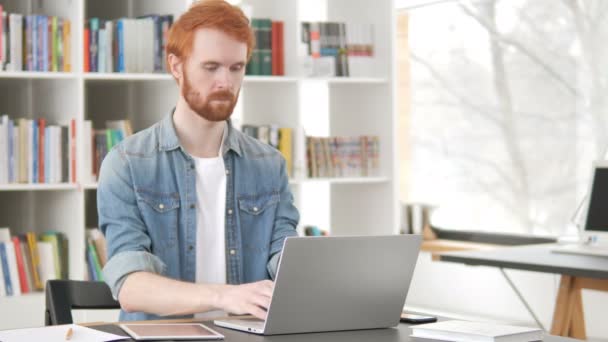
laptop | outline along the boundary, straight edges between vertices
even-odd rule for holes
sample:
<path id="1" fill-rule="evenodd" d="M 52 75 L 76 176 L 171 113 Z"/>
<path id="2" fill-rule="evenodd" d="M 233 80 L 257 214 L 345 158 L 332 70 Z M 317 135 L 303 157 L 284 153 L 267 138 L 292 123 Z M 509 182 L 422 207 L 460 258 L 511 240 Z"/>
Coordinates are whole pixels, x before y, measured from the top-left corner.
<path id="1" fill-rule="evenodd" d="M 399 322 L 418 256 L 421 243 L 421 235 L 395 235 L 391 236 L 345 237 L 290 237 L 285 240 L 282 255 L 266 320 L 252 319 L 230 319 L 213 321 L 218 326 L 263 335 L 302 333 L 384 328 L 396 326 Z"/>
<path id="2" fill-rule="evenodd" d="M 576 244 L 564 245 L 553 248 L 551 252 L 560 253 L 590 255 L 603 256 L 608 257 L 608 161 L 594 162 L 592 178 L 589 191 L 588 204 L 585 215 L 585 221 L 580 234 L 580 243 Z"/>

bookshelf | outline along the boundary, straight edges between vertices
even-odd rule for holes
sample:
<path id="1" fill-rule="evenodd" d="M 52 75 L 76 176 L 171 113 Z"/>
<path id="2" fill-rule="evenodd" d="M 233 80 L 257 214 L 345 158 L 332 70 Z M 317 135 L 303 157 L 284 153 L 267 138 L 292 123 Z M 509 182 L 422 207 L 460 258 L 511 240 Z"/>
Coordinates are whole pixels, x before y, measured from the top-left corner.
<path id="1" fill-rule="evenodd" d="M 252 5 L 254 17 L 264 17 L 284 21 L 285 51 L 285 76 L 246 76 L 234 116 L 235 122 L 254 125 L 275 124 L 284 127 L 303 126 L 309 136 L 339 136 L 376 135 L 380 137 L 380 176 L 361 178 L 297 178 L 290 181 L 297 205 L 301 209 L 302 224 L 317 224 L 334 235 L 398 234 L 398 173 L 396 137 L 395 46 L 395 16 L 393 0 L 242 0 L 241 3 Z M 96 128 L 104 127 L 105 120 L 130 119 L 134 132 L 147 127 L 163 118 L 174 104 L 179 92 L 172 78 L 165 73 L 83 73 L 83 27 L 88 18 L 114 19 L 124 17 L 133 17 L 154 13 L 180 15 L 189 5 L 192 0 L 0 0 L 5 11 L 26 14 L 55 15 L 70 19 L 72 24 L 71 49 L 72 72 L 0 72 L 0 113 L 32 119 L 43 116 L 49 121 L 63 123 L 76 119 L 78 147 L 83 144 L 82 129 L 84 120 L 91 120 Z M 52 229 L 65 233 L 69 240 L 70 279 L 84 279 L 86 273 L 85 254 L 85 227 L 96 226 L 96 215 L 94 201 L 97 183 L 82 179 L 84 153 L 77 149 L 77 184 L 0 184 L 0 227 L 10 227 L 15 234 L 27 231 L 41 232 Z M 301 21 L 350 21 L 374 24 L 375 56 L 371 75 L 364 77 L 333 77 L 309 78 L 301 75 L 298 56 L 300 27 Z M 0 329 L 43 325 L 44 296 L 41 292 L 15 297 L 0 297 Z"/>

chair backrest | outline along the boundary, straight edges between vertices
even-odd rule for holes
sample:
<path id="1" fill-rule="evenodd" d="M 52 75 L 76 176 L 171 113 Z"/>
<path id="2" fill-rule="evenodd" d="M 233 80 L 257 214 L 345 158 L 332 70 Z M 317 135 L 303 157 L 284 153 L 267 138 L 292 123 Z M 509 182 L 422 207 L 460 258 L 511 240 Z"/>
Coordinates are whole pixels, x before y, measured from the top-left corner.
<path id="1" fill-rule="evenodd" d="M 120 304 L 113 298 L 110 290 L 106 283 L 102 282 L 67 280 L 48 280 L 46 286 L 46 294 L 45 325 L 50 325 L 69 324 L 73 323 L 71 309 L 115 309 L 120 308 Z"/>

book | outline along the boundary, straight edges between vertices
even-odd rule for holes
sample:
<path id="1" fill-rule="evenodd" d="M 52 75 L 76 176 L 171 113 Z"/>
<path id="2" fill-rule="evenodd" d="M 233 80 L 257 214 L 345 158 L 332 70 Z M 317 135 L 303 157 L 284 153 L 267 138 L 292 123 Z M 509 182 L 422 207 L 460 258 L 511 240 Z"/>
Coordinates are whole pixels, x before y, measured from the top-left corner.
<path id="1" fill-rule="evenodd" d="M 543 331 L 538 328 L 534 328 L 476 322 L 455 320 L 412 326 L 412 337 L 451 341 L 484 342 L 506 342 L 529 341 L 538 341 L 543 339 Z"/>
<path id="2" fill-rule="evenodd" d="M 92 239 L 91 238 L 87 238 L 87 249 L 89 254 L 90 252 L 90 257 L 89 262 L 91 262 L 93 267 L 92 268 L 94 271 L 94 279 L 96 280 L 103 281 L 102 268 L 102 266 L 99 259 L 99 254 Z"/>
<path id="3" fill-rule="evenodd" d="M 0 297 L 5 296 L 7 296 L 5 279 L 4 272 L 3 261 L 2 263 L 1 254 L 0 257 Z"/>
<path id="4" fill-rule="evenodd" d="M 21 294 L 21 286 L 19 278 L 18 268 L 17 263 L 15 249 L 14 245 L 12 241 L 7 241 L 9 242 L 4 242 L 8 266 L 11 284 L 12 284 L 12 294 L 16 296 Z"/>
<path id="5" fill-rule="evenodd" d="M 15 236 L 12 239 L 15 251 L 17 266 L 19 276 L 19 280 L 21 288 L 21 293 L 29 293 L 29 286 L 27 278 L 26 271 L 27 266 L 25 262 L 24 256 L 22 252 L 22 245 L 19 237 Z"/>
<path id="6" fill-rule="evenodd" d="M 40 272 L 41 290 L 45 286 L 48 280 L 52 280 L 57 279 L 57 272 L 54 261 L 54 255 L 52 243 L 44 241 L 38 241 L 38 250 L 40 258 Z"/>
<path id="7" fill-rule="evenodd" d="M 3 281 L 4 283 L 5 294 L 8 296 L 13 296 L 13 288 L 11 280 L 10 271 L 6 247 L 6 243 L 0 241 L 0 266 L 3 271 L 3 279 L 0 279 L 0 281 Z"/>
<path id="8" fill-rule="evenodd" d="M 38 244 L 36 236 L 34 232 L 27 232 L 26 235 L 27 242 L 30 255 L 32 276 L 34 284 L 34 288 L 38 290 L 43 290 L 43 283 L 41 282 L 40 271 L 40 255 L 38 249 Z"/>

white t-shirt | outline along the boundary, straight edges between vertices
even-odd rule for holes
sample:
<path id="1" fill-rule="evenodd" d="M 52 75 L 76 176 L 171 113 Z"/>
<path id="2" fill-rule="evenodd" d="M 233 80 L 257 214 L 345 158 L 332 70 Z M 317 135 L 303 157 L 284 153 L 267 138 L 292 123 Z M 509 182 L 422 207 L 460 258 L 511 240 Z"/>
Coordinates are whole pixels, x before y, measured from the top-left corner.
<path id="1" fill-rule="evenodd" d="M 224 163 L 220 148 L 220 152 L 216 158 L 199 158 L 193 157 L 196 167 L 196 192 L 197 196 L 196 217 L 197 222 L 196 241 L 196 283 L 219 284 L 226 284 L 225 233 L 226 173 Z M 206 318 L 223 314 L 223 312 L 212 312 L 195 314 L 196 318 Z"/>

